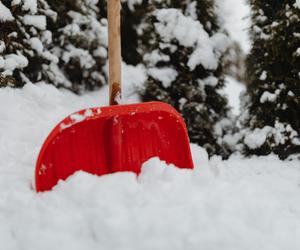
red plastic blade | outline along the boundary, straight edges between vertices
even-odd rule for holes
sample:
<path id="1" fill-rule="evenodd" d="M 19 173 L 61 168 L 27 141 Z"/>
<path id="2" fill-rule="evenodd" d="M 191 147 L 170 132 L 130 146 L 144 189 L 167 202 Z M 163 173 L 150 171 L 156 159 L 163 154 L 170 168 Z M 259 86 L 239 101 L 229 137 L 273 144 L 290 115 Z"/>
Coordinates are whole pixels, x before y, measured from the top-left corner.
<path id="1" fill-rule="evenodd" d="M 61 122 L 50 134 L 42 147 L 36 166 L 36 191 L 43 191 L 51 190 L 56 185 L 59 180 L 64 180 L 77 171 L 82 170 L 93 174 L 100 175 L 122 171 L 132 171 L 138 174 L 144 162 L 153 157 L 158 157 L 168 163 L 172 163 L 181 168 L 193 168 L 193 164 L 191 155 L 187 130 L 183 120 L 179 113 L 172 106 L 159 102 L 150 102 L 141 104 L 114 106 L 83 110 L 68 117 Z"/>

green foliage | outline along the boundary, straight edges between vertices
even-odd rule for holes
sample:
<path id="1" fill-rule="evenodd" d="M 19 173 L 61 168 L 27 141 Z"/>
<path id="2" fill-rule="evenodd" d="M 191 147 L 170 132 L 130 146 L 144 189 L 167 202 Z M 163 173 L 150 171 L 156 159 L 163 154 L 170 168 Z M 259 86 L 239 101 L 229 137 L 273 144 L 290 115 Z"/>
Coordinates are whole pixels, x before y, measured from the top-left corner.
<path id="1" fill-rule="evenodd" d="M 256 147 L 250 146 L 246 143 L 245 153 L 263 155 L 268 154 L 272 152 L 278 154 L 281 158 L 285 158 L 292 154 L 300 153 L 300 49 L 300 10 L 294 5 L 296 1 L 284 0 L 251 0 L 253 26 L 252 24 L 251 33 L 253 41 L 253 47 L 247 61 L 248 75 L 248 87 L 245 106 L 245 112 L 249 113 L 242 121 L 245 129 L 248 133 L 269 127 L 268 133 L 266 133 L 264 142 Z"/>
<path id="2" fill-rule="evenodd" d="M 229 125 L 227 100 L 219 92 L 224 85 L 224 79 L 222 61 L 222 57 L 228 41 L 224 33 L 221 32 L 215 12 L 215 7 L 213 1 L 168 1 L 157 3 L 151 3 L 148 7 L 149 11 L 138 28 L 139 34 L 139 52 L 148 70 L 148 78 L 143 96 L 144 101 L 157 100 L 167 102 L 177 109 L 183 116 L 186 122 L 191 141 L 205 147 L 211 155 L 217 153 L 226 156 L 228 153 L 222 143 L 221 138 Z M 211 54 L 204 56 L 197 56 L 200 62 L 195 65 L 191 65 L 191 58 L 194 54 L 203 44 L 208 45 L 207 51 L 210 51 L 210 44 L 213 48 Z M 178 36 L 174 35 L 179 30 L 183 30 L 183 36 L 191 36 L 191 39 L 195 39 L 195 43 L 187 44 L 190 42 L 180 39 L 180 33 Z M 166 9 L 166 14 L 160 21 L 157 12 L 162 5 L 167 7 L 172 6 L 172 9 Z M 158 25 L 163 29 L 175 29 L 166 35 L 159 31 Z M 202 58 L 216 61 L 217 65 L 210 65 L 210 62 L 201 61 Z M 213 42 L 219 39 L 220 40 L 221 48 Z M 184 26 L 187 21 L 192 27 Z M 198 27 L 189 32 L 188 30 L 193 27 Z M 191 34 L 196 31 L 196 38 Z M 202 41 L 198 43 L 198 38 Z"/>
<path id="3" fill-rule="evenodd" d="M 232 41 L 224 56 L 224 70 L 225 74 L 230 76 L 242 83 L 246 83 L 246 72 L 245 65 L 246 55 L 245 53 L 238 42 Z"/>
<path id="4" fill-rule="evenodd" d="M 106 81 L 103 68 L 106 62 L 107 54 L 107 21 L 101 17 L 99 9 L 97 5 L 97 1 L 79 0 L 51 0 L 49 3 L 51 7 L 57 14 L 58 18 L 54 21 L 49 20 L 49 28 L 53 34 L 53 49 L 59 59 L 58 67 L 63 73 L 63 77 L 57 77 L 54 74 L 51 80 L 58 85 L 64 85 L 67 83 L 72 90 L 76 92 L 80 92 L 85 89 L 91 90 L 98 86 L 103 85 Z"/>
<path id="5" fill-rule="evenodd" d="M 51 42 L 47 41 L 48 33 L 43 26 L 43 21 L 46 21 L 46 16 L 47 14 L 49 19 L 53 17 L 46 2 L 41 0 L 37 4 L 36 8 L 30 8 L 25 6 L 22 2 L 15 1 L 15 5 L 10 1 L 2 1 L 2 3 L 10 14 L 10 18 L 0 21 L 0 87 L 10 86 L 15 87 L 23 86 L 27 81 L 31 81 L 35 82 L 47 79 L 47 75 L 43 68 L 44 65 L 50 64 L 53 56 L 49 51 L 48 48 Z M 27 22 L 28 18 L 39 18 L 39 23 L 31 25 Z"/>
<path id="6" fill-rule="evenodd" d="M 21 0 L 19 1 L 2 1 L 11 16 L 8 20 L 2 20 L 0 24 L 0 44 L 3 48 L 0 51 L 0 86 L 12 86 L 17 87 L 22 86 L 27 82 L 45 81 L 60 87 L 64 87 L 78 93 L 85 89 L 93 89 L 94 87 L 103 85 L 106 81 L 103 69 L 107 59 L 107 35 L 106 20 L 102 19 L 97 5 L 97 1 L 79 0 L 66 0 L 62 1 L 56 0 L 47 1 L 43 0 L 31 1 Z"/>
<path id="7" fill-rule="evenodd" d="M 188 126 L 191 141 L 203 146 L 212 154 L 229 155 L 222 143 L 222 137 L 230 126 L 227 101 L 222 92 L 224 84 L 223 57 L 228 45 L 228 39 L 220 26 L 216 14 L 214 1 L 210 0 L 143 0 L 139 1 L 122 1 L 122 57 L 126 63 L 135 65 L 143 64 L 147 70 L 148 78 L 145 89 L 142 94 L 145 101 L 158 100 L 170 103 L 182 114 Z M 103 85 L 106 81 L 104 70 L 107 58 L 107 36 L 106 1 L 88 0 L 37 0 L 37 11 L 26 9 L 24 0 L 16 1 L 16 6 L 11 6 L 11 1 L 4 0 L 4 4 L 11 12 L 15 19 L 3 21 L 0 26 L 0 86 L 21 86 L 28 82 L 46 81 L 60 87 L 65 87 L 77 93 Z M 29 14 L 38 16 L 45 20 L 45 27 L 38 27 L 33 24 L 24 23 L 24 16 Z M 18 65 L 10 69 L 1 68 L 2 61 L 7 59 L 12 54 L 18 57 Z"/>

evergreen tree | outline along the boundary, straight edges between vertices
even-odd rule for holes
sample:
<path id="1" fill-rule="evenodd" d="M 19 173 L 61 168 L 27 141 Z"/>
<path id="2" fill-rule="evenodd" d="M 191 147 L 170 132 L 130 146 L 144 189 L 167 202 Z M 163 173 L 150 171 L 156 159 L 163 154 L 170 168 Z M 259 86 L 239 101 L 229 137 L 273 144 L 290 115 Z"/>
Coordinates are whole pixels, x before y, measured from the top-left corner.
<path id="1" fill-rule="evenodd" d="M 246 66 L 245 68 L 246 55 L 242 49 L 239 43 L 235 41 L 232 41 L 224 56 L 224 71 L 226 75 L 228 75 L 241 82 L 244 83 L 246 82 Z"/>
<path id="2" fill-rule="evenodd" d="M 149 13 L 151 13 L 157 9 L 168 8 L 175 8 L 180 9 L 188 15 L 192 15 L 198 19 L 205 27 L 206 31 L 210 34 L 212 29 L 218 29 L 217 19 L 215 17 L 215 13 L 212 1 L 202 0 L 195 1 L 185 0 L 180 1 L 174 0 L 124 0 L 122 3 L 122 57 L 125 62 L 129 64 L 136 65 L 143 61 L 143 52 L 140 51 L 138 41 L 142 35 L 139 31 L 138 27 L 144 23 L 145 23 L 145 19 L 149 22 L 151 18 L 149 20 Z M 100 0 L 101 5 L 102 15 L 106 15 L 106 1 Z M 195 8 L 197 1 L 201 8 Z"/>
<path id="3" fill-rule="evenodd" d="M 57 57 L 50 52 L 49 48 L 51 44 L 51 32 L 46 29 L 46 18 L 52 19 L 56 18 L 56 14 L 50 10 L 48 4 L 43 0 L 36 1 L 22 0 L 13 0 L 15 1 L 2 0 L 0 3 L 0 86 L 11 86 L 15 87 L 22 86 L 27 82 L 31 81 L 34 82 L 47 79 L 47 73 L 44 69 L 45 66 L 58 61 Z"/>
<path id="4" fill-rule="evenodd" d="M 147 11 L 147 1 L 140 2 L 132 1 L 134 2 L 129 1 L 125 1 L 122 5 L 122 19 L 121 17 L 122 23 L 121 27 L 122 41 L 122 58 L 127 64 L 136 65 L 142 62 L 142 58 L 138 52 L 138 38 L 137 27 L 140 23 Z"/>
<path id="5" fill-rule="evenodd" d="M 13 0 L 15 1 L 1 0 L 0 5 L 1 14 L 0 21 L 0 86 L 22 86 L 27 82 L 45 81 L 59 87 L 65 87 L 79 94 L 83 89 L 92 89 L 97 86 L 101 86 L 106 82 L 104 69 L 107 59 L 107 20 L 100 17 L 100 12 L 97 6 L 99 0 L 53 0 L 46 2 L 46 0 Z"/>
<path id="6" fill-rule="evenodd" d="M 251 29 L 251 33 L 253 42 L 253 47 L 247 62 L 248 78 L 248 87 L 246 95 L 244 97 L 244 114 L 241 119 L 242 124 L 244 128 L 242 132 L 244 136 L 243 142 L 245 146 L 245 154 L 252 154 L 265 155 L 273 152 L 277 154 L 282 158 L 285 158 L 292 154 L 300 153 L 300 55 L 299 47 L 300 43 L 300 6 L 295 5 L 295 0 L 251 0 L 252 14 L 252 18 L 253 24 Z"/>
<path id="7" fill-rule="evenodd" d="M 148 0 L 121 0 L 122 7 L 121 12 L 121 26 L 122 58 L 125 63 L 132 65 L 136 65 L 142 62 L 142 57 L 137 53 L 138 40 L 137 27 L 141 22 L 144 16 L 147 12 Z M 99 0 L 99 8 L 101 17 L 107 18 L 107 0 Z"/>
<path id="8" fill-rule="evenodd" d="M 52 0 L 48 3 L 57 14 L 57 18 L 55 21 L 49 20 L 49 28 L 53 34 L 53 50 L 59 59 L 58 65 L 52 65 L 53 67 L 58 68 L 64 73 L 62 75 L 56 74 L 51 74 L 51 81 L 58 85 L 66 85 L 74 91 L 79 93 L 86 88 L 91 90 L 97 86 L 101 86 L 107 81 L 103 70 L 107 60 L 107 23 L 106 19 L 102 17 L 98 5 L 98 0 Z M 50 71 L 52 71 L 50 64 Z"/>
<path id="9" fill-rule="evenodd" d="M 138 28 L 139 40 L 138 50 L 148 71 L 148 78 L 143 96 L 144 101 L 158 100 L 170 103 L 174 107 L 181 113 L 186 121 L 191 141 L 205 147 L 211 155 L 217 153 L 227 155 L 221 139 L 227 126 L 229 126 L 227 101 L 220 93 L 224 83 L 224 78 L 222 66 L 222 57 L 228 45 L 228 37 L 220 30 L 213 0 L 187 1 L 152 1 L 148 7 L 149 11 Z"/>

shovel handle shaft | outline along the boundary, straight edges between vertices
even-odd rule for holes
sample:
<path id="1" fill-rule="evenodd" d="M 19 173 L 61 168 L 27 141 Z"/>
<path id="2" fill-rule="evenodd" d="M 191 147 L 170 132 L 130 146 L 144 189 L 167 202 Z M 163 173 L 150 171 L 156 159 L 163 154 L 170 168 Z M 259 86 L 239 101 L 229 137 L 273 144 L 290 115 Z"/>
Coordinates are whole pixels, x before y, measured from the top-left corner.
<path id="1" fill-rule="evenodd" d="M 108 18 L 108 31 L 109 53 L 109 85 L 110 105 L 118 105 L 121 98 L 121 43 L 120 24 L 121 16 L 120 18 L 121 5 L 120 0 L 107 0 Z"/>

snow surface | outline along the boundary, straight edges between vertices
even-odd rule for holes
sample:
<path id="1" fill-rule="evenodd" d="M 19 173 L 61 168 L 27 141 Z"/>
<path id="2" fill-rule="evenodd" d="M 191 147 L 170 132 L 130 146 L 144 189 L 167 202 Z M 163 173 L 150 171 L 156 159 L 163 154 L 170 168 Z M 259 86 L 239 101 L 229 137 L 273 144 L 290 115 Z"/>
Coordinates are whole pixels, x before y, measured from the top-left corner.
<path id="1" fill-rule="evenodd" d="M 137 178 L 133 173 L 120 173 L 99 177 L 80 172 L 71 177 L 65 182 L 61 182 L 52 192 L 36 194 L 33 188 L 34 165 L 41 145 L 50 131 L 60 120 L 74 111 L 107 103 L 106 88 L 80 97 L 64 90 L 57 90 L 52 86 L 40 83 L 36 85 L 28 84 L 22 89 L 4 88 L 0 89 L 0 217 L 0 234 L 1 250 L 54 250 L 91 250 L 95 249 L 120 250 L 186 249 L 225 250 L 257 249 L 272 250 L 298 250 L 300 243 L 300 161 L 281 162 L 276 156 L 247 159 L 235 156 L 224 162 L 216 156 L 209 160 L 205 150 L 195 145 L 191 144 L 196 170 L 182 170 L 169 166 L 155 158 L 144 164 L 142 174 Z M 129 83 L 134 73 L 133 68 L 124 66 L 124 81 Z M 142 78 L 142 74 L 135 79 L 136 84 Z"/>

